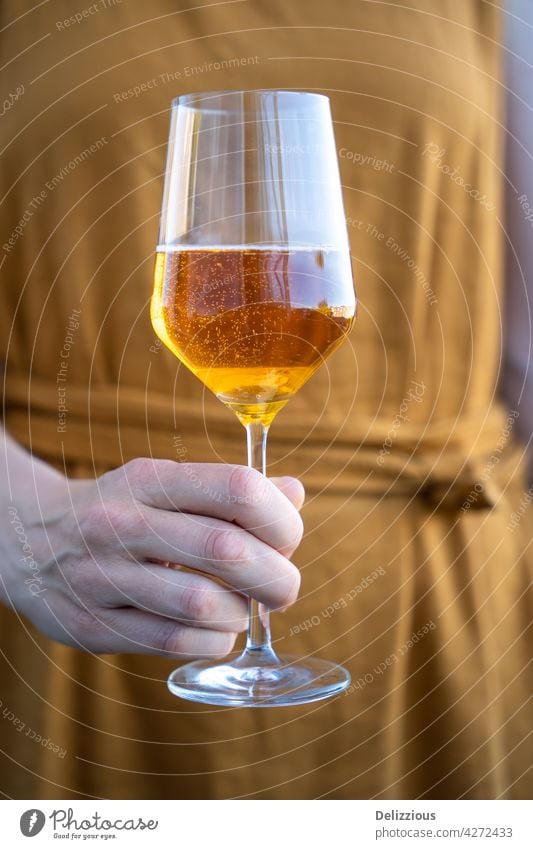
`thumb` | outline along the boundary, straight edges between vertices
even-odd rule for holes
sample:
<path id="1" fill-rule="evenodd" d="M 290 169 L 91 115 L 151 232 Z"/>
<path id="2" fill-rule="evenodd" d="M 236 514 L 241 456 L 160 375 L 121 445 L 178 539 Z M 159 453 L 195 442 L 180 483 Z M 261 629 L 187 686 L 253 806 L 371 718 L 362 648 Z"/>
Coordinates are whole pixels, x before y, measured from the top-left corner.
<path id="1" fill-rule="evenodd" d="M 305 489 L 299 480 L 295 478 L 287 476 L 283 476 L 281 477 L 273 477 L 269 479 L 289 500 L 297 510 L 301 509 L 305 500 Z"/>

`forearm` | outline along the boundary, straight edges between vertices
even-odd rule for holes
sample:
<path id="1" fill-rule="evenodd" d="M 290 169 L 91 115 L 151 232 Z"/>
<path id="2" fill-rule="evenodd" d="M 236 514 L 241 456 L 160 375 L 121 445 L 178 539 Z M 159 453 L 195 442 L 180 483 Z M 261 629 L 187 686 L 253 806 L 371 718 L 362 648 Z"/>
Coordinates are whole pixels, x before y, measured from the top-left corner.
<path id="1" fill-rule="evenodd" d="M 0 432 L 0 600 L 6 603 L 13 603 L 21 584 L 29 587 L 33 580 L 33 590 L 39 589 L 35 581 L 38 565 L 27 534 L 28 528 L 38 522 L 41 513 L 40 505 L 45 502 L 48 513 L 59 492 L 65 488 L 66 478 L 39 458 L 33 457 L 2 428 Z"/>
<path id="2" fill-rule="evenodd" d="M 5 512 L 6 507 L 16 501 L 35 501 L 41 493 L 44 497 L 47 487 L 55 488 L 66 479 L 51 466 L 44 461 L 32 455 L 11 437 L 7 431 L 2 427 L 0 434 L 0 511 Z"/>

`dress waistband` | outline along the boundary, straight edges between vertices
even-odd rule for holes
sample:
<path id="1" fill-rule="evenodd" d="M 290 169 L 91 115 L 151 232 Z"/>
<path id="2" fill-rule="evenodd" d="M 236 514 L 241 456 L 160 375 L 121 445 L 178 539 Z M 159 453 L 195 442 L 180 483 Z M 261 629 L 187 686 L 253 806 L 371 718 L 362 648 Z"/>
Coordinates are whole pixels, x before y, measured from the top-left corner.
<path id="1" fill-rule="evenodd" d="M 500 492 L 492 472 L 502 458 L 513 423 L 502 408 L 494 405 L 485 417 L 438 419 L 422 425 L 403 420 L 396 430 L 391 429 L 391 421 L 353 413 L 349 420 L 316 419 L 310 414 L 287 415 L 272 431 L 269 471 L 272 475 L 291 474 L 302 478 L 308 489 L 367 495 L 422 495 L 434 504 L 456 509 L 468 499 L 473 510 L 493 506 Z M 110 385 L 90 386 L 68 383 L 62 400 L 55 382 L 45 378 L 8 373 L 5 382 L 5 422 L 10 433 L 31 451 L 51 461 L 84 464 L 90 474 L 91 468 L 115 467 L 138 455 L 199 462 L 244 462 L 244 440 L 236 421 L 222 405 L 203 420 L 200 411 L 177 407 L 168 397 L 134 388 Z"/>

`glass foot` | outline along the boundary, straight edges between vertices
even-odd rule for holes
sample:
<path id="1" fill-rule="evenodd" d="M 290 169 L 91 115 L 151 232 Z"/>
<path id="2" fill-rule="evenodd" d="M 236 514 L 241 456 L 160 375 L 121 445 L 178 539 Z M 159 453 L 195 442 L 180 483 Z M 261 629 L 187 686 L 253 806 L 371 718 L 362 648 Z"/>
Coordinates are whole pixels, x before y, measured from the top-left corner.
<path id="1" fill-rule="evenodd" d="M 278 657 L 273 653 L 247 651 L 233 661 L 197 661 L 178 668 L 168 678 L 168 687 L 171 693 L 183 699 L 208 704 L 242 707 L 267 707 L 296 705 L 317 701 L 337 695 L 347 688 L 350 682 L 350 676 L 347 670 L 332 662 L 313 658 L 303 659 L 291 656 Z"/>

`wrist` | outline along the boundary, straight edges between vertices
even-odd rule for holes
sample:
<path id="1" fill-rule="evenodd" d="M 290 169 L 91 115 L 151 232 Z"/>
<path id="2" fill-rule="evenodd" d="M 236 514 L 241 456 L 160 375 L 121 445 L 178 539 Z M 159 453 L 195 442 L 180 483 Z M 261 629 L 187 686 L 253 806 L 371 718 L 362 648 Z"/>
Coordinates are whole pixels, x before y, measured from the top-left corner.
<path id="1" fill-rule="evenodd" d="M 8 436 L 2 442 L 0 453 L 0 480 L 4 481 L 0 489 L 0 600 L 21 611 L 30 597 L 40 595 L 41 567 L 50 555 L 50 528 L 61 524 L 61 519 L 70 512 L 72 490 L 87 482 L 71 481 L 44 461 L 32 456 Z"/>

